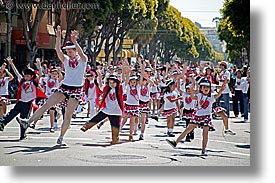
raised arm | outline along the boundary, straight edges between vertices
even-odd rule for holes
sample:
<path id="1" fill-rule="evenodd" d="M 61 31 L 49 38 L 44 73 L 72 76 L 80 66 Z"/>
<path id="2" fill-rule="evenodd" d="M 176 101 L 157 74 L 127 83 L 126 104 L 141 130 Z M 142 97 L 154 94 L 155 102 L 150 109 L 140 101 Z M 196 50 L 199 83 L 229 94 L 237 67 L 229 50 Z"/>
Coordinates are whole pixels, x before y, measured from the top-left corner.
<path id="1" fill-rule="evenodd" d="M 102 80 L 102 73 L 100 69 L 96 70 L 98 77 L 98 83 L 100 89 L 103 85 Z"/>
<path id="2" fill-rule="evenodd" d="M 7 70 L 9 69 L 5 69 L 7 76 L 8 74 L 9 79 L 7 80 L 12 81 L 14 79 L 13 75 Z"/>
<path id="3" fill-rule="evenodd" d="M 141 71 L 140 78 L 140 84 L 139 82 L 140 86 L 142 86 L 143 82 L 143 80 L 145 73 L 145 66 L 146 65 L 142 64 L 142 62 L 138 63 L 140 64 Z"/>
<path id="4" fill-rule="evenodd" d="M 62 68 L 58 68 L 58 76 L 59 74 L 58 78 L 59 84 L 64 78 L 64 77 L 62 73 Z"/>
<path id="5" fill-rule="evenodd" d="M 57 36 L 56 39 L 56 43 L 55 48 L 57 55 L 59 59 L 63 64 L 65 57 L 61 49 L 61 27 L 59 26 L 57 26 L 57 30 L 56 35 Z"/>
<path id="6" fill-rule="evenodd" d="M 75 30 L 71 32 L 72 37 L 72 41 L 76 47 L 76 51 L 77 51 L 81 59 L 85 62 L 89 61 L 88 60 L 88 57 L 87 56 L 83 51 L 79 44 L 78 44 L 77 40 L 79 33 Z"/>
<path id="7" fill-rule="evenodd" d="M 195 86 L 194 80 L 193 80 L 190 87 L 191 97 L 192 99 L 197 100 L 198 98 L 196 95 L 196 93 L 194 89 L 194 84 Z"/>
<path id="8" fill-rule="evenodd" d="M 36 64 L 38 68 L 39 72 L 39 77 L 42 77 L 43 73 L 42 72 L 42 68 L 40 58 L 36 58 Z"/>
<path id="9" fill-rule="evenodd" d="M 14 64 L 13 61 L 13 59 L 9 56 L 7 59 L 7 60 L 11 66 L 16 76 L 19 77 L 21 76 Z"/>
<path id="10" fill-rule="evenodd" d="M 225 88 L 226 86 L 226 82 L 224 82 L 218 93 L 214 95 L 215 100 L 216 99 L 220 97 L 222 93 L 222 92 Z"/>

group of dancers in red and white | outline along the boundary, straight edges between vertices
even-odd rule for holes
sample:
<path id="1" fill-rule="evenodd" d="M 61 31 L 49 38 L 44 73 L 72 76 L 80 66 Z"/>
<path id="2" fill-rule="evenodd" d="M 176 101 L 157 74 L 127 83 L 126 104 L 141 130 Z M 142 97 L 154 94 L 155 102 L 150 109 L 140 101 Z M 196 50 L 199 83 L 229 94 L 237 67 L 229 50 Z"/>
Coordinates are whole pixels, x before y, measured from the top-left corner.
<path id="1" fill-rule="evenodd" d="M 17 94 L 17 103 L 7 114 L 4 100 L 8 95 L 7 85 L 14 77 L 3 64 L 0 70 L 0 79 L 5 83 L 0 88 L 2 98 L 0 114 L 0 131 L 4 130 L 5 126 L 15 118 L 20 123 L 20 140 L 26 138 L 26 131 L 28 127 L 35 128 L 36 124 L 44 113 L 48 111 L 50 115 L 50 131 L 54 133 L 61 111 L 63 111 L 63 119 L 60 134 L 57 140 L 57 144 L 64 145 L 63 139 L 69 126 L 74 113 L 82 100 L 88 103 L 87 117 L 90 119 L 79 129 L 84 132 L 95 126 L 99 128 L 106 122 L 110 121 L 112 137 L 111 144 L 117 144 L 119 140 L 119 134 L 128 120 L 130 125 L 129 136 L 129 141 L 134 141 L 134 136 L 140 127 L 139 140 L 144 140 L 144 133 L 150 117 L 157 121 L 161 117 L 166 118 L 167 124 L 167 137 L 175 137 L 173 131 L 177 115 L 186 122 L 186 127 L 182 134 L 174 141 L 166 139 L 168 143 L 174 147 L 183 139 L 190 142 L 194 137 L 194 128 L 199 127 L 203 129 L 202 154 L 206 156 L 206 148 L 208 140 L 208 132 L 216 130 L 211 120 L 213 114 L 221 117 L 223 121 L 225 134 L 235 135 L 236 133 L 229 129 L 228 116 L 225 109 L 215 104 L 215 100 L 220 97 L 228 85 L 229 78 L 217 76 L 215 70 L 209 66 L 205 66 L 201 71 L 198 67 L 192 67 L 177 61 L 173 63 L 164 65 L 157 65 L 146 60 L 142 56 L 138 57 L 136 62 L 132 63 L 126 58 L 112 66 L 110 60 L 106 66 L 99 65 L 95 67 L 88 66 L 88 58 L 77 42 L 78 31 L 71 31 L 71 42 L 67 42 L 65 46 L 61 48 L 61 27 L 57 26 L 56 51 L 62 67 L 51 66 L 46 70 L 42 70 L 40 61 L 37 59 L 38 73 L 29 67 L 20 74 L 14 65 L 11 57 L 6 58 L 17 78 L 19 83 Z M 243 79 L 242 85 L 246 88 L 249 83 L 247 79 Z M 226 61 L 219 64 L 226 65 Z"/>

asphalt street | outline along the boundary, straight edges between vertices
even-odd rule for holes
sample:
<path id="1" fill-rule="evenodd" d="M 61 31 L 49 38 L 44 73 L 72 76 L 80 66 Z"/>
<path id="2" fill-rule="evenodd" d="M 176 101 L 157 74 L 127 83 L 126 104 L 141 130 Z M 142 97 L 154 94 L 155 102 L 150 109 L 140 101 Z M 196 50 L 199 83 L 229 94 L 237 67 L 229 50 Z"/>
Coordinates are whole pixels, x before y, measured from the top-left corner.
<path id="1" fill-rule="evenodd" d="M 174 130 L 176 137 L 167 137 L 166 119 L 160 119 L 158 122 L 150 118 L 149 123 L 146 127 L 145 136 L 145 140 L 140 140 L 138 135 L 134 136 L 134 142 L 128 142 L 129 125 L 127 123 L 120 134 L 120 143 L 115 145 L 110 145 L 111 137 L 111 131 L 109 122 L 106 123 L 99 129 L 95 127 L 84 133 L 79 129 L 88 119 L 85 113 L 78 114 L 76 118 L 72 120 L 70 128 L 64 138 L 67 146 L 59 146 L 55 144 L 61 130 L 57 130 L 54 134 L 49 132 L 49 117 L 46 113 L 43 119 L 38 122 L 35 129 L 28 129 L 27 134 L 27 139 L 19 142 L 19 125 L 15 119 L 5 127 L 4 132 L 0 132 L 0 165 L 3 166 L 250 166 L 250 122 L 244 123 L 241 117 L 229 119 L 229 128 L 238 134 L 234 135 L 223 134 L 223 124 L 221 119 L 213 120 L 216 130 L 215 132 L 209 132 L 208 152 L 208 156 L 201 156 L 202 129 L 195 129 L 195 139 L 191 142 L 185 142 L 178 144 L 177 148 L 172 148 L 166 141 L 166 139 L 175 139 L 185 128 L 185 123 L 177 118 Z M 63 119 L 59 119 L 58 124 L 60 128 Z M 8 110 L 14 106 L 9 104 Z"/>

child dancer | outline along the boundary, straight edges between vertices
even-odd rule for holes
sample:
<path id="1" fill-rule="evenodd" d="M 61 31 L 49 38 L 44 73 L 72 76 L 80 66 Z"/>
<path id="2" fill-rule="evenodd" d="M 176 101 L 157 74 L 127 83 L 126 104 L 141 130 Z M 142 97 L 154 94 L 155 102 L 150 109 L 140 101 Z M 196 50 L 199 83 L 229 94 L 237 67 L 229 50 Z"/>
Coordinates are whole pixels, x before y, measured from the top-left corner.
<path id="1" fill-rule="evenodd" d="M 181 100 L 182 98 L 183 97 L 178 97 L 177 99 L 177 94 L 175 91 L 175 87 L 176 89 L 175 83 L 173 80 L 169 80 L 166 84 L 166 89 L 164 92 L 164 110 L 162 114 L 163 117 L 166 117 L 167 121 L 167 126 L 168 130 L 167 135 L 169 137 L 175 137 L 175 134 L 174 136 L 173 131 L 175 119 L 176 114 L 180 111 L 180 108 L 178 100 Z"/>
<path id="2" fill-rule="evenodd" d="M 99 113 L 98 113 L 90 120 L 84 125 L 82 126 L 81 130 L 84 132 L 91 128 L 101 121 L 108 117 L 109 120 L 111 124 L 112 135 L 112 139 L 111 144 L 115 144 L 118 142 L 119 138 L 119 130 L 121 118 L 122 114 L 124 110 L 123 97 L 122 87 L 118 78 L 114 75 L 110 75 L 107 79 L 107 81 L 106 85 L 103 90 L 103 95 L 102 102 L 99 108 L 101 109 Z"/>
<path id="3" fill-rule="evenodd" d="M 187 83 L 185 87 L 185 92 L 182 93 L 183 100 L 183 110 L 182 114 L 183 120 L 187 121 L 186 122 L 186 128 L 189 125 L 190 121 L 193 117 L 195 112 L 196 100 L 193 100 L 191 97 L 190 83 Z M 190 142 L 194 139 L 194 130 L 193 130 L 187 134 L 186 137 L 185 141 Z"/>
<path id="4" fill-rule="evenodd" d="M 5 63 L 1 66 L 0 71 L 0 120 L 6 113 L 6 100 L 8 99 L 9 93 L 8 88 L 9 82 L 13 80 L 14 77 L 13 76 L 6 68 L 6 64 Z"/>
<path id="5" fill-rule="evenodd" d="M 222 87 L 217 94 L 211 94 L 211 85 L 210 81 L 206 80 L 200 82 L 200 90 L 198 94 L 195 94 L 194 87 L 194 82 L 192 82 L 192 84 L 190 88 L 191 90 L 191 98 L 198 101 L 198 107 L 196 113 L 194 117 L 190 122 L 186 129 L 182 133 L 176 140 L 177 141 L 165 139 L 171 146 L 175 148 L 180 141 L 190 132 L 194 129 L 194 128 L 199 127 L 203 128 L 202 152 L 201 155 L 207 156 L 206 148 L 208 140 L 208 131 L 210 130 L 214 131 L 214 127 L 211 121 L 212 105 L 215 100 L 216 99 L 221 95 L 223 90 L 225 89 L 225 85 L 222 86 Z"/>
<path id="6" fill-rule="evenodd" d="M 144 70 L 144 65 L 141 66 L 142 72 L 141 70 L 140 84 L 141 82 L 140 95 L 139 108 L 141 115 L 141 119 L 140 117 L 141 123 L 141 133 L 139 139 L 140 140 L 144 140 L 144 136 L 146 119 L 148 118 L 148 115 L 150 111 L 149 105 L 150 99 L 150 87 L 155 86 L 153 82 L 146 76 L 145 77 Z"/>
<path id="7" fill-rule="evenodd" d="M 97 95 L 99 95 L 101 91 L 102 83 L 102 76 L 100 73 L 99 75 L 94 71 L 90 70 L 92 71 L 90 71 L 86 73 L 86 77 L 84 85 L 85 100 L 89 103 L 89 108 L 88 106 L 89 111 L 88 113 L 90 116 L 87 115 L 87 117 L 93 118 L 96 114 L 96 98 L 98 98 Z"/>
<path id="8" fill-rule="evenodd" d="M 44 78 L 44 82 L 43 82 L 45 86 L 45 93 L 48 99 L 52 94 L 53 96 L 53 89 L 59 88 L 60 83 L 63 79 L 63 77 L 60 70 L 54 66 L 51 66 L 49 70 L 49 74 Z M 61 112 L 57 111 L 59 107 L 56 105 L 49 109 L 50 119 L 50 132 L 53 133 L 55 132 L 54 127 L 55 126 L 57 126 L 57 114 L 58 112 L 61 113 Z M 35 126 L 38 121 L 34 121 L 31 125 L 30 123 L 30 128 L 36 129 L 35 128 Z"/>
<path id="9" fill-rule="evenodd" d="M 22 77 L 20 74 L 13 63 L 13 59 L 10 58 L 12 57 L 8 57 L 7 59 L 11 66 L 18 79 L 19 85 L 17 92 L 17 102 L 13 109 L 10 110 L 8 114 L 4 116 L 2 120 L 0 122 L 0 131 L 3 131 L 5 126 L 15 117 L 20 113 L 20 117 L 23 118 L 27 118 L 30 112 L 33 101 L 37 98 L 46 98 L 46 97 L 39 87 L 37 82 L 36 79 L 36 75 L 33 69 L 29 68 L 25 69 Z M 20 140 L 22 140 L 26 138 L 26 128 L 24 128 L 20 123 Z"/>

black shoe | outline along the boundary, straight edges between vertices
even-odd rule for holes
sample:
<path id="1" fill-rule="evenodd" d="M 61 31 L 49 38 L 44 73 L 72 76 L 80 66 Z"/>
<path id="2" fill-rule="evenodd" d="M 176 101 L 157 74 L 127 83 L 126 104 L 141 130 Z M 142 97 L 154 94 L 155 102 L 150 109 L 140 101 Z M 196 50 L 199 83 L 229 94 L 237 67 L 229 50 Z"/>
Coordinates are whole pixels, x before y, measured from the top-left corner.
<path id="1" fill-rule="evenodd" d="M 186 138 L 185 141 L 186 142 L 191 142 L 191 139 L 190 138 Z"/>
<path id="2" fill-rule="evenodd" d="M 21 138 L 18 140 L 23 140 L 27 138 L 26 134 L 23 135 L 19 137 Z"/>
<path id="3" fill-rule="evenodd" d="M 33 122 L 32 125 L 31 123 L 29 127 L 33 129 L 35 129 L 35 124 Z"/>
<path id="4" fill-rule="evenodd" d="M 175 135 L 171 132 L 167 132 L 167 136 L 170 137 L 175 137 Z"/>
<path id="5" fill-rule="evenodd" d="M 4 131 L 5 124 L 0 122 L 0 131 Z"/>
<path id="6" fill-rule="evenodd" d="M 202 150 L 201 155 L 202 156 L 208 156 L 207 151 L 206 150 Z"/>
<path id="7" fill-rule="evenodd" d="M 144 140 L 144 137 L 141 133 L 139 139 L 140 140 Z"/>
<path id="8" fill-rule="evenodd" d="M 27 135 L 26 137 L 26 130 L 21 124 L 20 127 L 20 136 L 19 140 L 21 140 L 26 139 Z"/>
<path id="9" fill-rule="evenodd" d="M 190 132 L 190 139 L 193 140 L 194 140 L 194 131 Z"/>
<path id="10" fill-rule="evenodd" d="M 18 117 L 16 117 L 16 119 L 20 125 L 22 127 L 26 130 L 29 126 L 28 120 L 26 119 L 22 119 Z"/>
<path id="11" fill-rule="evenodd" d="M 171 145 L 174 149 L 175 148 L 177 144 L 174 140 L 170 140 L 166 139 L 166 140 L 170 146 Z"/>
<path id="12" fill-rule="evenodd" d="M 154 117 L 150 117 L 153 119 L 157 121 L 158 121 L 158 117 L 156 116 L 152 116 Z"/>
<path id="13" fill-rule="evenodd" d="M 50 128 L 50 132 L 53 133 L 55 132 L 54 128 Z"/>

